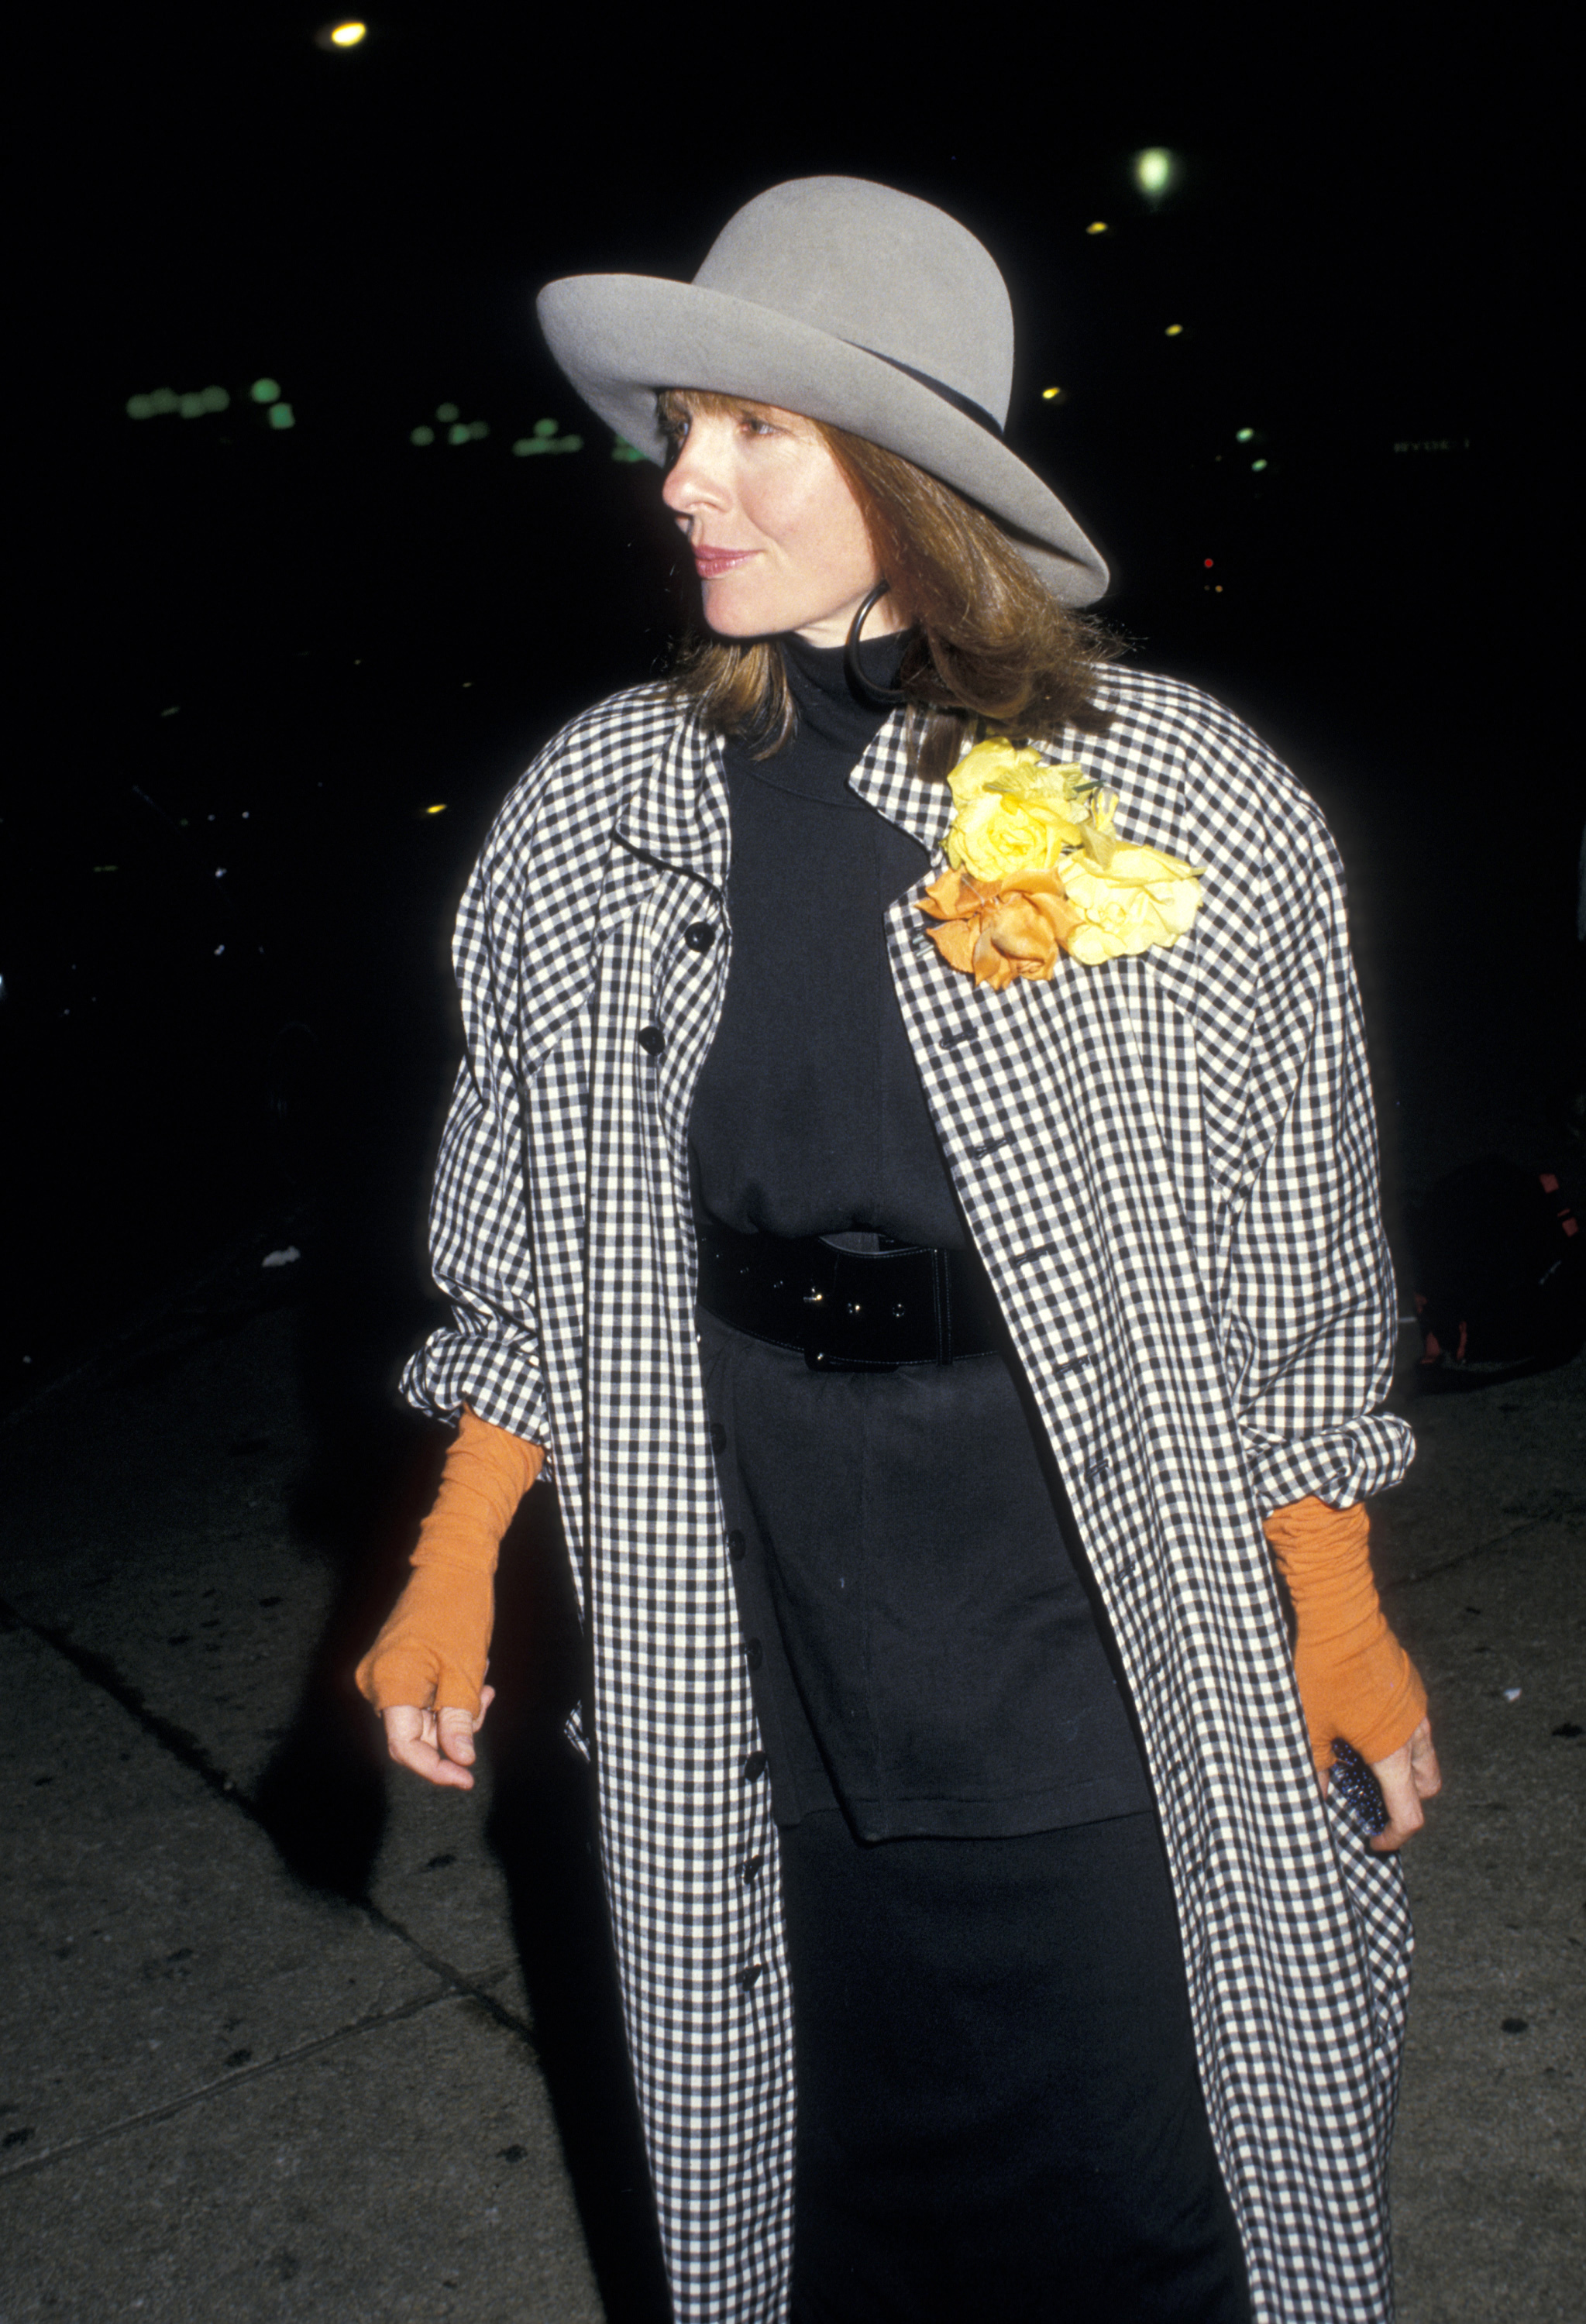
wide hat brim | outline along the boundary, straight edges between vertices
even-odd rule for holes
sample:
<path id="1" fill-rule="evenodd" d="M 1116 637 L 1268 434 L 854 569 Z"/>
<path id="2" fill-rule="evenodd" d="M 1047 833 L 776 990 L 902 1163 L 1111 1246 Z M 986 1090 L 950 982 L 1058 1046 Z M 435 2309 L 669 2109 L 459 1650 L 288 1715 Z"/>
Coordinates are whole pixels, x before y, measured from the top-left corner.
<path id="1" fill-rule="evenodd" d="M 657 424 L 655 397 L 660 388 L 686 388 L 742 396 L 840 427 L 913 462 L 992 516 L 1058 602 L 1078 607 L 1100 600 L 1110 584 L 1107 564 L 1058 498 L 994 433 L 896 364 L 777 309 L 694 283 L 621 274 L 562 277 L 539 291 L 536 313 L 549 351 L 582 400 L 622 438 L 657 465 L 664 464 L 667 444 Z"/>

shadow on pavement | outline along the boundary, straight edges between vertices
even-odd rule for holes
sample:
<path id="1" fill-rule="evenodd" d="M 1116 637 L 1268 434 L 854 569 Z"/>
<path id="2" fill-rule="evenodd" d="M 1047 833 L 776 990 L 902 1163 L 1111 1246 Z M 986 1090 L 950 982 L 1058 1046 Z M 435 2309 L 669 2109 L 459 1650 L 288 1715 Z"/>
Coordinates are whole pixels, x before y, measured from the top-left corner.
<path id="1" fill-rule="evenodd" d="M 565 1719 L 583 1691 L 581 1632 L 553 1486 L 546 1480 L 527 1499 L 502 1550 L 491 1671 L 498 1697 L 482 1736 L 493 1775 L 487 1840 L 503 1872 L 533 2032 L 608 2324 L 666 2324 L 670 2310 L 624 2033 L 597 1843 L 592 1771 L 564 1736 Z M 385 1832 L 387 1764 L 380 1729 L 352 1675 L 403 1585 L 410 1549 L 438 1483 L 448 1433 L 401 1405 L 394 1388 L 402 1360 L 437 1315 L 420 1287 L 404 1296 L 389 1240 L 376 1266 L 364 1267 L 383 1238 L 368 1219 L 355 1234 L 327 1220 L 300 1277 L 299 1362 L 301 1392 L 313 1438 L 309 1465 L 291 1501 L 292 1525 L 337 1572 L 337 1588 L 291 1721 L 254 1792 L 255 1813 L 287 1866 L 304 1883 L 355 1903 L 365 1900 Z"/>

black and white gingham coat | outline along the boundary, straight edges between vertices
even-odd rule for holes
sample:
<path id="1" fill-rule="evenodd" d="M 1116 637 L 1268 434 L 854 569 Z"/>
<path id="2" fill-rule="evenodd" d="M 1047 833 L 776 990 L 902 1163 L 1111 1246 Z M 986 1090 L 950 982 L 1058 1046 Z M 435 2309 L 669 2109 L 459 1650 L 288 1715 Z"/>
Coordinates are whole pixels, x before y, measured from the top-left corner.
<path id="1" fill-rule="evenodd" d="M 1384 2188 L 1412 1944 L 1397 1858 L 1373 1856 L 1315 1784 L 1260 1517 L 1312 1491 L 1342 1507 L 1395 1483 L 1412 1457 L 1408 1430 L 1378 1409 L 1389 1379 L 1397 1304 L 1379 1216 L 1374 1122 L 1336 853 L 1317 809 L 1255 734 L 1194 687 L 1114 666 L 1100 689 L 1116 721 L 1102 740 L 1068 729 L 1046 743 L 1118 792 L 1117 831 L 1206 868 L 1199 918 L 1177 945 L 992 991 L 944 964 L 909 894 L 887 913 L 892 976 L 937 1133 L 1040 1406 L 1138 1707 L 1167 1845 L 1206 2098 L 1263 2324 L 1388 2319 L 1392 2305 Z M 771 2324 L 786 2313 L 794 2104 L 790 2006 L 769 1784 L 744 1773 L 759 1738 L 734 1605 L 693 1320 L 695 1257 L 685 1153 L 691 1098 L 719 1018 L 732 945 L 724 904 L 731 839 L 721 745 L 655 683 L 612 697 L 563 730 L 505 801 L 465 894 L 455 939 L 467 1045 L 441 1150 L 432 1210 L 433 1270 L 455 1315 L 410 1361 L 404 1393 L 433 1414 L 461 1406 L 549 1448 L 594 1654 L 594 1698 L 583 1710 L 598 1776 L 605 1873 L 627 2023 L 678 2324 Z M 860 797 L 941 856 L 950 793 L 908 773 L 900 710 L 890 715 L 850 778 Z"/>

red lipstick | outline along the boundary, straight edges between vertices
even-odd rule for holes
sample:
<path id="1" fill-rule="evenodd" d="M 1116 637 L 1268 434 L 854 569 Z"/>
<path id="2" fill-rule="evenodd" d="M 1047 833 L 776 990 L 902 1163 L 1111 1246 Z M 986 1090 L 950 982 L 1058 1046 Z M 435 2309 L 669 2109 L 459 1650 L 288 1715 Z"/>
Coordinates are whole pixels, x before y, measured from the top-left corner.
<path id="1" fill-rule="evenodd" d="M 693 552 L 696 571 L 701 577 L 714 577 L 747 560 L 755 551 L 734 551 L 731 549 L 696 548 Z"/>

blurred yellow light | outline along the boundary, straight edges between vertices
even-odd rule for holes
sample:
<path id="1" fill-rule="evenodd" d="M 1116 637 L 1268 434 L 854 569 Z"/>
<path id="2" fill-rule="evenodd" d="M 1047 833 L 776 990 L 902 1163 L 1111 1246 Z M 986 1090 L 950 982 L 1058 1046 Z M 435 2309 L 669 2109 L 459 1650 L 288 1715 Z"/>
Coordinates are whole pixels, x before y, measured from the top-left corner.
<path id="1" fill-rule="evenodd" d="M 1137 184 L 1148 197 L 1167 191 L 1178 174 L 1176 157 L 1165 148 L 1143 149 L 1133 157 L 1132 171 Z"/>
<path id="2" fill-rule="evenodd" d="M 424 811 L 427 815 L 435 816 L 446 811 L 446 803 L 438 803 L 428 807 Z"/>
<path id="3" fill-rule="evenodd" d="M 1166 335 L 1169 337 L 1182 335 L 1185 327 L 1181 324 L 1176 324 L 1166 327 Z"/>
<path id="4" fill-rule="evenodd" d="M 1085 230 L 1090 235 L 1095 235 L 1103 234 L 1109 230 L 1108 223 L 1102 221 L 1096 221 L 1088 225 Z"/>
<path id="5" fill-rule="evenodd" d="M 349 22 L 335 25 L 330 33 L 330 39 L 333 45 L 339 48 L 349 48 L 358 44 L 366 37 L 367 28 L 363 22 Z"/>
<path id="6" fill-rule="evenodd" d="M 1059 386 L 1052 386 L 1042 391 L 1043 400 L 1051 401 L 1062 400 L 1065 391 Z"/>

